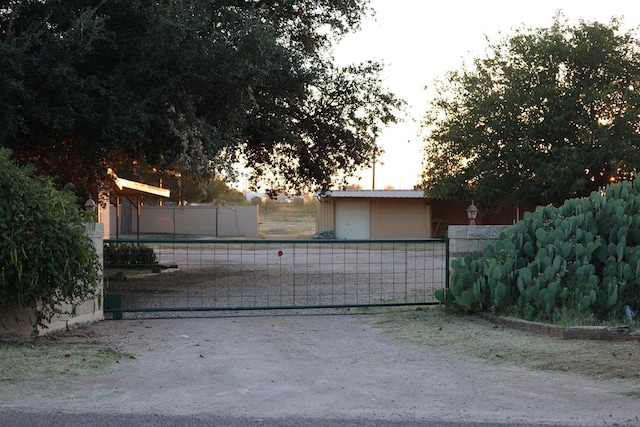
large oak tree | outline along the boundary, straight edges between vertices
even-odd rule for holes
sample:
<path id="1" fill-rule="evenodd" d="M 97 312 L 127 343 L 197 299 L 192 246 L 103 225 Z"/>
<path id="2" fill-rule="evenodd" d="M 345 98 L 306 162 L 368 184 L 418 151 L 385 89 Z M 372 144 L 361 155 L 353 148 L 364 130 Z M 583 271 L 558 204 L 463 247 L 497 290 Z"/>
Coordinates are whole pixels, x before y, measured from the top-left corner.
<path id="1" fill-rule="evenodd" d="M 382 87 L 379 63 L 358 64 L 340 69 L 332 64 L 331 45 L 342 35 L 357 28 L 361 20 L 369 11 L 366 0 L 311 0 L 289 1 L 265 0 L 15 0 L 0 3 L 0 145 L 11 148 L 17 160 L 34 164 L 39 171 L 77 185 L 77 191 L 95 191 L 104 180 L 106 167 L 116 168 L 134 161 L 159 169 L 178 169 L 193 175 L 233 174 L 233 166 L 239 159 L 245 162 L 253 181 L 266 180 L 272 188 L 303 190 L 324 190 L 335 184 L 336 177 L 349 175 L 371 161 L 376 135 L 384 124 L 397 120 L 402 102 Z"/>
<path id="2" fill-rule="evenodd" d="M 520 29 L 514 34 L 490 45 L 484 57 L 476 58 L 471 65 L 450 73 L 437 84 L 437 93 L 425 118 L 426 143 L 422 185 L 431 196 L 459 200 L 480 200 L 485 206 L 515 203 L 538 204 L 557 203 L 567 198 L 586 195 L 612 180 L 631 178 L 640 168 L 640 45 L 633 31 L 622 32 L 619 21 L 614 19 L 609 23 L 583 22 L 571 27 L 559 13 L 550 28 Z"/>

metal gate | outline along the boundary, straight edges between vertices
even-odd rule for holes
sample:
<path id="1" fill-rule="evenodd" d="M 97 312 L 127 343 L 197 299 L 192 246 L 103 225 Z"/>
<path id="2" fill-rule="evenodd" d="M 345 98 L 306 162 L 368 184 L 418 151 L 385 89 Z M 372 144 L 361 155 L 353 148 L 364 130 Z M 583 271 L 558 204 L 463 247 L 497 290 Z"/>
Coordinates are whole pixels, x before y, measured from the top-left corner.
<path id="1" fill-rule="evenodd" d="M 448 281 L 447 239 L 357 240 L 322 240 L 152 239 L 139 240 L 125 239 L 105 240 L 105 313 L 113 313 L 114 318 L 121 318 L 123 313 L 295 309 L 437 304 L 433 293 Z"/>

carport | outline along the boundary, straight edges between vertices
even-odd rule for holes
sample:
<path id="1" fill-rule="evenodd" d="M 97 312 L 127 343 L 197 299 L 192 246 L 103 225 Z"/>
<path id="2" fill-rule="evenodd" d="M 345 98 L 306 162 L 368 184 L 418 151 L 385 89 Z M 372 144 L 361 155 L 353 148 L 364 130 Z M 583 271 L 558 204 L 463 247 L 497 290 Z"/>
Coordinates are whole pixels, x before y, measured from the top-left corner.
<path id="1" fill-rule="evenodd" d="M 144 196 L 152 196 L 166 198 L 170 198 L 170 191 L 171 190 L 117 177 L 114 172 L 110 171 L 110 175 L 114 178 L 115 188 L 112 192 L 114 199 L 116 222 L 116 238 L 119 238 L 121 197 L 126 197 L 129 201 L 136 209 L 136 220 L 137 226 L 136 231 L 136 235 L 139 240 L 140 236 L 140 217 L 142 198 Z"/>

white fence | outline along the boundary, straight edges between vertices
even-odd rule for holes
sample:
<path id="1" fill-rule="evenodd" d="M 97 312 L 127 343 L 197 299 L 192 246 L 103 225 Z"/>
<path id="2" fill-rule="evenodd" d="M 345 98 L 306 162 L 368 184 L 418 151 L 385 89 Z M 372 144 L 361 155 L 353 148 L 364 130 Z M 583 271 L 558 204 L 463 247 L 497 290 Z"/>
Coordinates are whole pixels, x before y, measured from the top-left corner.
<path id="1" fill-rule="evenodd" d="M 141 206 L 139 218 L 135 206 L 123 203 L 119 217 L 121 225 L 120 232 L 116 234 L 116 216 L 115 209 L 111 208 L 110 235 L 114 237 L 119 234 L 138 234 L 138 220 L 141 234 L 159 234 L 185 236 L 235 237 L 258 237 L 258 206 L 213 206 L 209 205 L 195 206 Z M 123 209 L 130 209 L 130 215 L 123 214 Z M 122 223 L 130 221 L 130 224 Z"/>

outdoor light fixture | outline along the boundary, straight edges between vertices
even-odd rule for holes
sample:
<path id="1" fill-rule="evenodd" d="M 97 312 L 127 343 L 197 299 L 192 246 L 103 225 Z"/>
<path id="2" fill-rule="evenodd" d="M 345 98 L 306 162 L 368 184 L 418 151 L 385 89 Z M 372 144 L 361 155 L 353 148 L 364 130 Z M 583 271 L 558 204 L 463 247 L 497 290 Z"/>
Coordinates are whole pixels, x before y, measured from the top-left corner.
<path id="1" fill-rule="evenodd" d="M 469 225 L 475 225 L 475 220 L 479 211 L 477 207 L 474 204 L 472 199 L 471 205 L 466 209 L 467 216 L 469 220 Z"/>
<path id="2" fill-rule="evenodd" d="M 89 218 L 93 221 L 95 217 L 96 205 L 95 201 L 90 196 L 88 200 L 85 202 L 84 206 L 84 210 L 89 213 Z"/>

